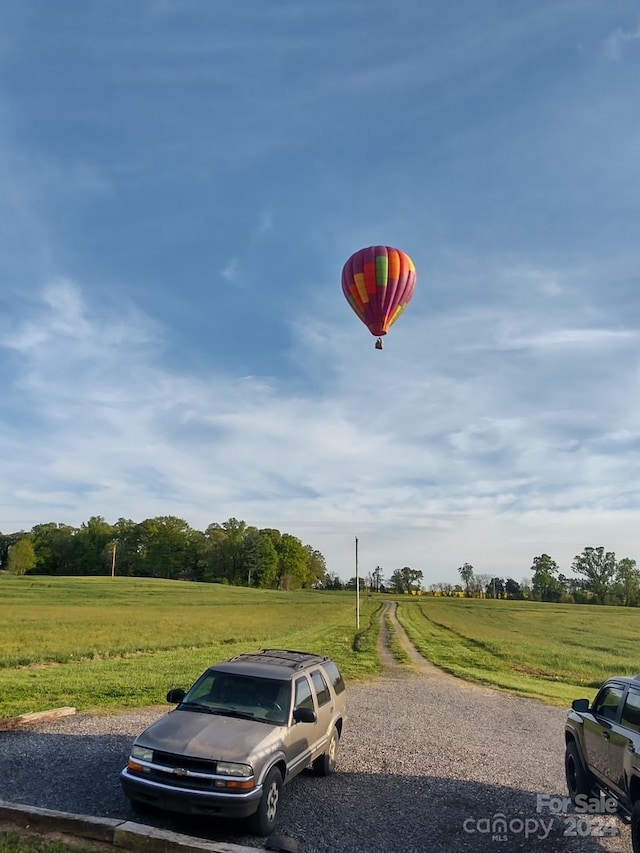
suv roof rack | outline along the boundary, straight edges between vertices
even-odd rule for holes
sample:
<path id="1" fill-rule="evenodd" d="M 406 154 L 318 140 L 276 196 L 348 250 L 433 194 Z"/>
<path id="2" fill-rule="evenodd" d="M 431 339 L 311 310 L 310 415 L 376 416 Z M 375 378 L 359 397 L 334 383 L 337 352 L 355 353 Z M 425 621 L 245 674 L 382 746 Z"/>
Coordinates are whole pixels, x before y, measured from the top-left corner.
<path id="1" fill-rule="evenodd" d="M 286 666 L 293 669 L 301 669 L 312 663 L 319 663 L 329 659 L 324 656 L 302 651 L 283 649 L 263 649 L 257 652 L 240 654 L 230 659 L 233 660 L 258 661 L 263 662 L 268 659 L 270 663 Z"/>

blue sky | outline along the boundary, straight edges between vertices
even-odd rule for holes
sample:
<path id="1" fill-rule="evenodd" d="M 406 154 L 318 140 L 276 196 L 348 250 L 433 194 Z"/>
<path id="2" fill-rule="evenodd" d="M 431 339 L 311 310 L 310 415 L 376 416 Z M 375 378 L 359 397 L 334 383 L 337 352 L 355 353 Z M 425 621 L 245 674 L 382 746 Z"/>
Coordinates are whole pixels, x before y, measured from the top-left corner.
<path id="1" fill-rule="evenodd" d="M 360 571 L 419 567 L 426 583 L 458 580 L 457 569 L 466 560 L 480 573 L 526 577 L 534 556 L 546 551 L 568 572 L 573 557 L 589 544 L 640 559 L 636 527 L 639 506 L 640 228 L 640 5 L 630 0 L 394 0 L 192 2 L 188 0 L 3 1 L 0 26 L 0 532 L 10 532 L 44 522 L 177 514 L 199 529 L 234 516 L 259 527 L 276 527 L 323 551 L 329 570 L 352 576 L 355 536 L 359 539 Z M 340 269 L 351 252 L 374 243 L 396 246 L 412 255 L 419 283 L 411 306 L 389 333 L 383 353 L 341 296 Z"/>

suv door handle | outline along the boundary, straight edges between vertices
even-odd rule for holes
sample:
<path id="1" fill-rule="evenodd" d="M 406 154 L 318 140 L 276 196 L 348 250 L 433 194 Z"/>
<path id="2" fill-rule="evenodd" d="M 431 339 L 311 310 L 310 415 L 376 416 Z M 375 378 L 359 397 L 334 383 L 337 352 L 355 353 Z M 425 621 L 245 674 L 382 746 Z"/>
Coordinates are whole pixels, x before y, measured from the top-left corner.
<path id="1" fill-rule="evenodd" d="M 602 738 L 606 740 L 610 740 L 610 736 L 609 732 L 605 731 L 603 731 L 602 734 Z"/>

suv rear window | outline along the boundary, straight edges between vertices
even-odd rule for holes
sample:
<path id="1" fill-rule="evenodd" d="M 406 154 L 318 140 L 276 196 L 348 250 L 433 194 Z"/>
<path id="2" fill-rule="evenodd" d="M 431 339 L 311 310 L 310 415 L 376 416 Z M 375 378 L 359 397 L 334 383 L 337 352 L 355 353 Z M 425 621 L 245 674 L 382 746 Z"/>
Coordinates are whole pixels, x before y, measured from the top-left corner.
<path id="1" fill-rule="evenodd" d="M 343 678 L 336 664 L 332 661 L 325 661 L 323 666 L 333 685 L 336 694 L 340 694 L 345 690 L 345 686 Z"/>

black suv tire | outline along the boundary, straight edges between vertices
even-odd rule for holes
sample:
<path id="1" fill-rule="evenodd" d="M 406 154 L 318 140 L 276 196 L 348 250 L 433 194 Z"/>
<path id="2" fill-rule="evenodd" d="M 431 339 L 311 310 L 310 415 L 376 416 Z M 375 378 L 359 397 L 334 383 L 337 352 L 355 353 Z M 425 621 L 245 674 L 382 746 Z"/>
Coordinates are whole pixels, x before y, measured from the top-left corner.
<path id="1" fill-rule="evenodd" d="M 314 773 L 319 776 L 329 776 L 335 771 L 338 746 L 339 742 L 339 735 L 338 731 L 334 726 L 325 753 L 321 755 L 313 761 L 312 766 Z"/>
<path id="2" fill-rule="evenodd" d="M 275 767 L 270 770 L 265 779 L 263 787 L 263 793 L 257 811 L 249 819 L 249 826 L 256 835 L 265 836 L 270 835 L 275 828 L 277 819 L 279 801 L 283 783 L 282 775 L 279 768 Z"/>
<path id="3" fill-rule="evenodd" d="M 633 806 L 631 813 L 630 820 L 631 840 L 633 853 L 640 853 L 640 801 L 636 801 Z"/>
<path id="4" fill-rule="evenodd" d="M 570 797 L 574 802 L 577 795 L 590 795 L 593 784 L 593 780 L 590 773 L 585 769 L 575 742 L 569 741 L 566 747 L 565 758 L 565 772 L 568 791 Z"/>

